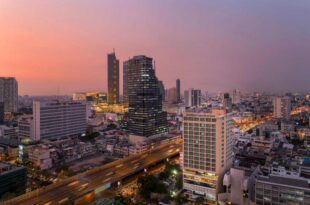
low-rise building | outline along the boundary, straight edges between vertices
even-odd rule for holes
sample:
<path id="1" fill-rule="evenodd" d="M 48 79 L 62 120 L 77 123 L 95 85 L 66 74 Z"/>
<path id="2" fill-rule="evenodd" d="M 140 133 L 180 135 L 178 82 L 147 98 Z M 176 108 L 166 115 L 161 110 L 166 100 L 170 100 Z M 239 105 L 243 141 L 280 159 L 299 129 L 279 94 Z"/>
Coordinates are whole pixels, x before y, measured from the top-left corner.
<path id="1" fill-rule="evenodd" d="M 255 202 L 257 205 L 274 204 L 310 204 L 310 179 L 302 176 L 299 167 L 287 168 L 282 166 L 274 165 L 271 168 L 269 173 L 265 173 L 257 176 L 255 186 Z"/>
<path id="2" fill-rule="evenodd" d="M 25 139 L 30 139 L 36 141 L 40 139 L 36 139 L 34 133 L 34 127 L 33 116 L 31 115 L 24 115 L 26 116 L 21 116 L 18 120 L 18 136 L 20 139 L 27 138 Z"/>
<path id="3" fill-rule="evenodd" d="M 17 138 L 17 134 L 15 128 L 13 127 L 9 127 L 5 125 L 0 125 L 0 137 L 10 139 L 15 139 Z"/>
<path id="4" fill-rule="evenodd" d="M 50 151 L 47 145 L 39 145 L 37 146 L 33 146 L 32 148 L 28 149 L 28 158 L 31 163 L 35 166 L 42 170 L 44 170 L 48 169 L 52 167 L 52 160 L 50 155 Z"/>

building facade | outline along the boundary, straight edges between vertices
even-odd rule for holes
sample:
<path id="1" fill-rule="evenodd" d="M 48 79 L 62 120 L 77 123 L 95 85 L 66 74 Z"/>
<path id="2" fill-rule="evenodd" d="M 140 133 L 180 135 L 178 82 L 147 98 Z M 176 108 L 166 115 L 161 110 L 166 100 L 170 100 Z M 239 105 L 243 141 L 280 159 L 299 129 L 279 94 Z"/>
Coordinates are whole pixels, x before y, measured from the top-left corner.
<path id="1" fill-rule="evenodd" d="M 232 102 L 233 104 L 237 104 L 241 102 L 241 93 L 238 89 L 234 89 L 232 95 Z"/>
<path id="2" fill-rule="evenodd" d="M 177 93 L 176 102 L 179 103 L 181 102 L 181 83 L 180 79 L 177 79 L 176 82 L 176 87 Z"/>
<path id="3" fill-rule="evenodd" d="M 226 113 L 226 109 L 213 109 L 211 113 L 199 112 L 186 112 L 184 116 L 184 129 L 183 133 L 184 143 L 183 168 L 184 180 L 183 185 L 185 190 L 189 193 L 196 195 L 201 195 L 211 201 L 217 201 L 217 195 L 221 189 L 222 185 L 221 182 L 225 173 L 232 165 L 232 143 L 231 139 L 232 131 L 232 121 L 230 113 Z"/>
<path id="4" fill-rule="evenodd" d="M 4 111 L 7 112 L 17 112 L 18 110 L 18 84 L 15 78 L 11 77 L 0 77 L 0 102 L 3 102 L 4 104 Z"/>
<path id="5" fill-rule="evenodd" d="M 159 86 L 160 94 L 162 97 L 162 101 L 166 101 L 166 95 L 165 91 L 166 93 L 165 88 L 163 81 L 157 81 L 159 82 Z"/>
<path id="6" fill-rule="evenodd" d="M 165 97 L 167 102 L 171 104 L 177 103 L 177 88 L 173 87 L 175 88 L 170 88 L 166 90 Z"/>
<path id="7" fill-rule="evenodd" d="M 185 104 L 188 107 L 192 107 L 196 106 L 196 107 L 201 105 L 201 90 L 195 89 L 189 89 L 184 92 Z"/>
<path id="8" fill-rule="evenodd" d="M 21 139 L 26 138 L 36 141 L 40 139 L 36 139 L 34 133 L 34 123 L 33 116 L 31 115 L 23 115 L 25 116 L 21 116 L 18 120 L 18 137 Z"/>
<path id="9" fill-rule="evenodd" d="M 111 104 L 118 104 L 119 102 L 119 61 L 116 57 L 115 52 L 108 54 L 107 58 L 108 68 L 108 103 Z"/>
<path id="10" fill-rule="evenodd" d="M 289 96 L 284 96 L 286 97 L 274 97 L 273 100 L 273 116 L 276 118 L 285 118 L 285 119 L 289 118 L 291 110 L 291 100 Z"/>
<path id="11" fill-rule="evenodd" d="M 128 104 L 128 61 L 125 61 L 123 64 L 123 103 Z"/>
<path id="12" fill-rule="evenodd" d="M 0 125 L 3 125 L 4 123 L 5 118 L 4 107 L 4 103 L 2 102 L 0 102 Z"/>
<path id="13" fill-rule="evenodd" d="M 160 93 L 159 82 L 155 74 L 153 67 L 153 62 L 152 58 L 141 55 L 132 58 L 125 62 L 128 66 L 128 84 L 127 82 L 128 88 L 128 128 L 131 133 L 137 135 L 147 137 L 167 132 L 167 113 L 162 111 L 162 97 Z"/>
<path id="14" fill-rule="evenodd" d="M 232 107 L 232 97 L 231 99 L 229 93 L 224 93 L 223 98 L 223 107 L 224 107 L 230 110 Z"/>
<path id="15" fill-rule="evenodd" d="M 276 167 L 272 168 L 271 173 L 266 175 L 261 175 L 256 178 L 255 189 L 255 204 L 259 205 L 276 204 L 297 204 L 299 205 L 310 204 L 310 187 L 309 178 L 305 178 L 300 175 L 300 171 L 291 171 L 287 170 L 283 167 L 279 166 L 281 167 Z"/>
<path id="16" fill-rule="evenodd" d="M 16 191 L 20 192 L 24 192 L 26 187 L 26 168 L 20 166 L 12 165 L 8 163 L 0 161 L 0 199 L 3 194 L 10 192 L 11 193 L 15 193 Z"/>
<path id="17" fill-rule="evenodd" d="M 33 101 L 33 109 L 34 131 L 34 138 L 38 140 L 41 139 L 54 139 L 61 138 L 69 136 L 74 136 L 84 134 L 86 133 L 86 107 L 85 103 L 81 102 L 63 102 L 53 101 L 47 102 Z"/>
<path id="18" fill-rule="evenodd" d="M 8 139 L 16 139 L 17 137 L 17 133 L 14 127 L 4 125 L 0 125 L 0 137 Z"/>

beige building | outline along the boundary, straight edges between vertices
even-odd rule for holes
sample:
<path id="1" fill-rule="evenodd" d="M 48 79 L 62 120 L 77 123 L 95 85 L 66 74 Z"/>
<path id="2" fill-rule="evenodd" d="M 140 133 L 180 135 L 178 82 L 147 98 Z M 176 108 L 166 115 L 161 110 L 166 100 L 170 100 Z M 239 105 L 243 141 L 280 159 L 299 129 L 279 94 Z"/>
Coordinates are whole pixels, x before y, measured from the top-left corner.
<path id="1" fill-rule="evenodd" d="M 232 165 L 232 143 L 231 139 L 232 131 L 232 121 L 231 114 L 226 112 L 224 109 L 214 109 L 210 112 L 188 112 L 184 113 L 184 129 L 183 133 L 184 143 L 183 165 L 184 183 L 184 189 L 190 194 L 196 194 L 205 196 L 206 199 L 213 201 L 217 200 L 217 195 L 222 189 L 221 181 L 225 173 Z"/>
<path id="2" fill-rule="evenodd" d="M 289 97 L 287 96 L 283 97 L 274 97 L 273 100 L 273 114 L 275 118 L 289 118 L 291 110 L 291 101 Z"/>
<path id="3" fill-rule="evenodd" d="M 29 161 L 35 166 L 42 170 L 44 170 L 48 169 L 52 167 L 52 160 L 50 156 L 50 151 L 47 145 L 39 145 L 39 146 L 35 146 L 29 149 L 28 148 L 28 153 Z"/>

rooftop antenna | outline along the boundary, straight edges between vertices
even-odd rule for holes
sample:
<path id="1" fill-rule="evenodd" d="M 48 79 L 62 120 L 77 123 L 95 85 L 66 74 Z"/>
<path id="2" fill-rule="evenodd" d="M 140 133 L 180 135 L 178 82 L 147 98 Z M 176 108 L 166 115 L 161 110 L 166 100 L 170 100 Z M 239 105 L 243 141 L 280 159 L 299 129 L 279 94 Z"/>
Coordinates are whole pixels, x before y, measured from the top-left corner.
<path id="1" fill-rule="evenodd" d="M 113 48 L 113 53 L 115 53 L 115 48 Z"/>
<path id="2" fill-rule="evenodd" d="M 156 72 L 156 63 L 154 59 L 154 72 Z"/>

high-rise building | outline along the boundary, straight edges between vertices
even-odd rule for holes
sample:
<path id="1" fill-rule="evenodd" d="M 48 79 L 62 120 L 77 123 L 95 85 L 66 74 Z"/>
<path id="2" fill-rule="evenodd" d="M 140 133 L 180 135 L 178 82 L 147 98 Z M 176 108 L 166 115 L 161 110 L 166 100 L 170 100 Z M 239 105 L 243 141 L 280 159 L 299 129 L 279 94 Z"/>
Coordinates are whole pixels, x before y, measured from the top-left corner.
<path id="1" fill-rule="evenodd" d="M 234 88 L 232 95 L 232 100 L 233 104 L 237 104 L 241 102 L 241 92 L 239 90 L 235 89 Z"/>
<path id="2" fill-rule="evenodd" d="M 111 104 L 115 104 L 119 103 L 119 61 L 116 57 L 115 52 L 108 54 L 107 58 L 108 66 L 108 103 Z"/>
<path id="3" fill-rule="evenodd" d="M 159 85 L 159 87 L 160 93 L 162 97 L 162 101 L 165 101 L 166 100 L 165 89 L 163 82 L 164 81 L 158 81 Z"/>
<path id="4" fill-rule="evenodd" d="M 181 83 L 180 79 L 177 79 L 176 82 L 177 97 L 176 101 L 177 103 L 181 102 Z"/>
<path id="5" fill-rule="evenodd" d="M 226 109 L 231 109 L 232 107 L 232 99 L 230 97 L 229 93 L 224 93 L 223 98 L 223 107 L 228 108 Z"/>
<path id="6" fill-rule="evenodd" d="M 201 195 L 212 202 L 217 199 L 217 194 L 221 191 L 222 187 L 221 182 L 225 173 L 232 166 L 232 142 L 231 138 L 232 134 L 232 118 L 231 113 L 227 113 L 226 109 L 213 109 L 212 112 L 197 111 L 195 112 L 186 112 L 184 115 L 184 124 L 183 137 L 184 141 L 183 148 L 183 159 L 184 189 L 193 194 L 194 195 Z"/>
<path id="7" fill-rule="evenodd" d="M 291 100 L 289 96 L 285 96 L 283 97 L 274 97 L 273 100 L 273 116 L 276 118 L 289 118 L 291 110 Z"/>
<path id="8" fill-rule="evenodd" d="M 0 77 L 0 102 L 3 102 L 4 104 L 4 111 L 7 112 L 17 112 L 18 110 L 18 84 L 15 78 L 11 77 Z"/>
<path id="9" fill-rule="evenodd" d="M 153 63 L 151 58 L 141 55 L 132 58 L 125 62 L 128 66 L 128 106 L 129 104 L 128 113 L 128 129 L 132 134 L 140 136 L 147 137 L 167 132 L 167 113 L 162 111 L 162 97 L 160 93 L 160 89 L 159 82 L 155 74 L 153 67 Z"/>
<path id="10" fill-rule="evenodd" d="M 185 105 L 188 107 L 199 106 L 201 105 L 201 90 L 195 89 L 189 89 L 184 92 Z"/>
<path id="11" fill-rule="evenodd" d="M 4 124 L 4 117 L 5 119 L 4 110 L 4 103 L 2 102 L 0 102 L 0 125 Z"/>
<path id="12" fill-rule="evenodd" d="M 123 103 L 128 104 L 128 61 L 125 61 L 123 64 Z"/>
<path id="13" fill-rule="evenodd" d="M 173 103 L 177 103 L 177 88 L 173 87 L 175 88 L 170 88 L 166 90 L 166 95 L 165 93 L 166 101 L 172 104 Z"/>
<path id="14" fill-rule="evenodd" d="M 61 102 L 55 101 L 47 102 L 33 101 L 33 110 L 34 132 L 34 140 L 47 139 L 56 139 L 71 136 L 75 136 L 87 133 L 86 132 L 86 106 L 84 102 L 75 101 L 71 102 Z"/>

